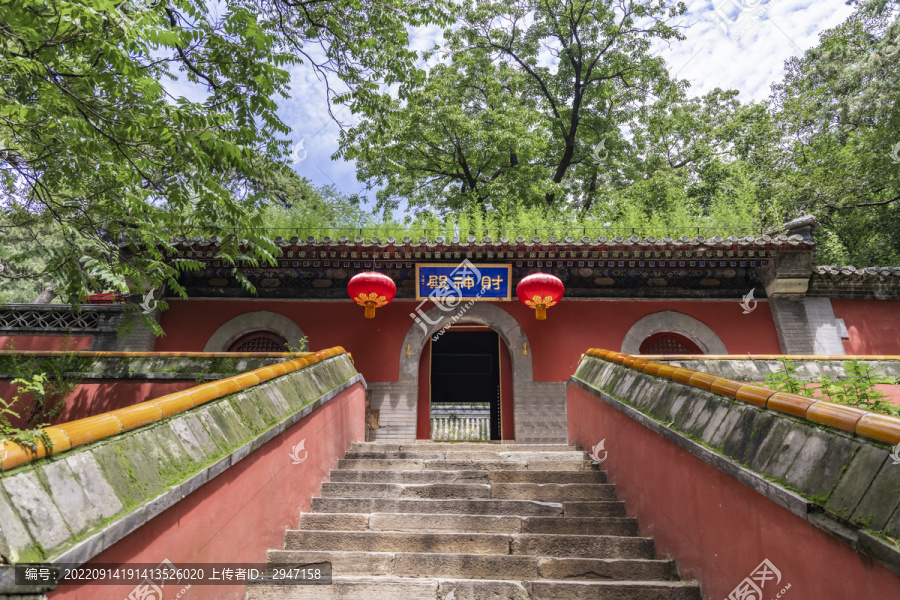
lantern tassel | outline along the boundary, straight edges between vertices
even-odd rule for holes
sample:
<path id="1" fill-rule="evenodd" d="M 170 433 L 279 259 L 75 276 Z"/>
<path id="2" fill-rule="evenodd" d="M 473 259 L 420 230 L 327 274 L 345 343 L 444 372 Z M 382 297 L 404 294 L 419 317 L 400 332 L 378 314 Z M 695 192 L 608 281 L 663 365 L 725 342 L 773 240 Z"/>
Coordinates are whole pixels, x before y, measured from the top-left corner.
<path id="1" fill-rule="evenodd" d="M 367 302 L 365 305 L 365 310 L 364 314 L 365 318 L 370 319 L 374 318 L 375 314 L 375 304 L 371 302 Z"/>
<path id="2" fill-rule="evenodd" d="M 542 305 L 537 307 L 536 308 L 536 319 L 539 320 L 546 320 L 546 308 Z"/>

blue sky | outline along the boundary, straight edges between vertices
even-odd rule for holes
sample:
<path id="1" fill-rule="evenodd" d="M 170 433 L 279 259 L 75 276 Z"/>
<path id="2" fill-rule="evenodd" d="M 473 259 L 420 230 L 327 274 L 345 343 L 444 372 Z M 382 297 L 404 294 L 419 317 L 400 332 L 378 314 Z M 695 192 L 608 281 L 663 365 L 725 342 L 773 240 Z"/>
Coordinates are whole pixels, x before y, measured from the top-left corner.
<path id="1" fill-rule="evenodd" d="M 686 0 L 688 12 L 681 18 L 689 26 L 684 32 L 688 39 L 658 50 L 668 63 L 670 72 L 691 82 L 691 94 L 699 95 L 717 87 L 740 90 L 742 100 L 768 98 L 771 84 L 782 79 L 784 61 L 817 44 L 820 32 L 842 23 L 853 10 L 841 0 L 717 0 Z M 347 195 L 364 192 L 364 184 L 356 180 L 354 163 L 340 160 L 332 161 L 330 156 L 338 149 L 339 127 L 328 115 L 324 85 L 307 66 L 299 66 L 292 71 L 292 94 L 288 100 L 279 99 L 280 115 L 292 129 L 291 139 L 295 143 L 303 139 L 303 150 L 297 154 L 305 159 L 293 168 L 316 185 L 334 184 Z M 428 48 L 440 37 L 440 30 L 432 27 L 411 32 L 413 48 L 420 50 Z M 350 112 L 336 105 L 333 109 L 341 120 L 351 122 Z"/>

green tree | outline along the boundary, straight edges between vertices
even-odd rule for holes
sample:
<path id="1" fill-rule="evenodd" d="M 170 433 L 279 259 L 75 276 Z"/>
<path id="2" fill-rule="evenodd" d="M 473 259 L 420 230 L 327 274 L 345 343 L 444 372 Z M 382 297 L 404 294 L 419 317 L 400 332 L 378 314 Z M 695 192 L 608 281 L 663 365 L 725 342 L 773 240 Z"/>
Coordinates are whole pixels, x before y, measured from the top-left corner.
<path id="1" fill-rule="evenodd" d="M 819 44 L 800 57 L 787 60 L 785 80 L 773 87 L 772 112 L 781 132 L 785 151 L 774 172 L 775 199 L 785 212 L 803 209 L 816 215 L 825 225 L 816 235 L 821 242 L 819 263 L 855 264 L 859 266 L 900 264 L 900 159 L 895 158 L 900 151 L 900 35 L 900 4 L 894 0 L 874 0 L 861 3 L 847 21 L 821 35 Z"/>
<path id="2" fill-rule="evenodd" d="M 389 109 L 346 132 L 339 156 L 357 160 L 360 178 L 384 187 L 378 192 L 379 207 L 391 210 L 404 198 L 414 207 L 457 210 L 470 199 L 495 210 L 507 202 L 551 206 L 573 199 L 582 204 L 600 168 L 592 158 L 591 149 L 604 139 L 609 150 L 625 144 L 623 128 L 641 104 L 671 85 L 663 60 L 651 51 L 652 42 L 683 38 L 672 21 L 686 10 L 681 2 L 669 5 L 663 0 L 545 0 L 513 2 L 464 2 L 457 26 L 446 31 L 448 59 L 432 69 L 425 83 L 398 101 L 384 100 Z"/>
<path id="3" fill-rule="evenodd" d="M 172 237 L 215 234 L 223 238 L 218 257 L 228 263 L 243 259 L 255 264 L 272 261 L 273 245 L 261 229 L 261 207 L 272 201 L 297 202 L 298 179 L 285 163 L 287 126 L 276 116 L 277 98 L 288 96 L 289 68 L 305 61 L 326 78 L 331 99 L 347 102 L 360 113 L 377 110 L 379 84 L 401 82 L 401 88 L 420 77 L 407 44 L 406 27 L 445 21 L 441 4 L 385 0 L 374 4 L 350 0 L 228 0 L 214 11 L 202 0 L 117 1 L 113 0 L 19 0 L 0 2 L 0 207 L 4 214 L 3 228 L 30 229 L 36 239 L 43 231 L 54 230 L 52 243 L 0 244 L 0 264 L 23 265 L 35 260 L 59 283 L 62 298 L 73 303 L 95 290 L 166 286 L 181 294 L 177 273 L 199 266 L 192 260 L 172 260 L 168 253 Z M 174 81 L 192 86 L 196 101 L 172 94 Z"/>
<path id="4" fill-rule="evenodd" d="M 15 226 L 4 212 L 0 211 L 0 270 L 0 304 L 15 303 L 32 303 L 38 298 L 42 291 L 53 286 L 53 273 L 47 271 L 46 266 L 37 256 L 36 248 L 44 245 L 59 246 L 58 229 L 39 221 L 28 227 Z M 12 260 L 12 256 L 25 257 L 16 260 Z"/>

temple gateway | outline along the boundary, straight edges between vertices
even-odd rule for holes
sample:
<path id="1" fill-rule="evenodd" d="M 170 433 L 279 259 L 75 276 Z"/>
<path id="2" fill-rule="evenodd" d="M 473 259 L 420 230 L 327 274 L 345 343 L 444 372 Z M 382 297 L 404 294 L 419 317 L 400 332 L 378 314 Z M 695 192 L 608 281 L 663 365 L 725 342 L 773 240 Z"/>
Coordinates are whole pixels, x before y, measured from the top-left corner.
<path id="1" fill-rule="evenodd" d="M 33 334 L 31 346 L 19 344 L 18 349 L 53 349 L 52 340 L 66 331 L 82 338 L 81 349 L 228 352 L 282 351 L 287 348 L 344 346 L 368 384 L 368 438 L 373 441 L 410 441 L 418 439 L 514 440 L 520 442 L 563 442 L 566 438 L 565 384 L 586 348 L 597 347 L 648 355 L 900 354 L 900 269 L 818 266 L 812 231 L 818 224 L 813 216 L 804 216 L 785 225 L 777 234 L 737 237 L 648 237 L 452 239 L 276 238 L 281 250 L 277 266 L 240 268 L 258 291 L 252 296 L 230 274 L 230 268 L 216 259 L 217 239 L 178 239 L 178 256 L 200 260 L 206 268 L 181 276 L 188 300 L 165 294 L 169 309 L 156 317 L 167 335 L 158 339 L 139 329 L 126 338 L 115 334 L 121 306 L 95 306 L 77 315 L 56 315 L 51 305 L 7 311 L 0 333 Z M 395 289 L 395 297 L 371 308 L 373 319 L 349 296 L 348 283 L 360 273 L 382 274 Z M 515 292 L 524 278 L 541 272 L 564 286 L 562 296 L 537 319 L 541 311 L 519 301 Z M 456 277 L 455 293 L 441 299 L 440 285 Z"/>

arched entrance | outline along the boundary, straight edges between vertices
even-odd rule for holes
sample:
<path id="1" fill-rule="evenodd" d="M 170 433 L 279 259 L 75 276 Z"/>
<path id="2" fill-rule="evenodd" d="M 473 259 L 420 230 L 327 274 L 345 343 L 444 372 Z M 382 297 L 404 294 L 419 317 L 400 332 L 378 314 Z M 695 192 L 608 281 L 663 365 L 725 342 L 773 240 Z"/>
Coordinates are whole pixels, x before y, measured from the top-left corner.
<path id="1" fill-rule="evenodd" d="M 517 322 L 510 314 L 493 304 L 485 302 L 475 302 L 465 310 L 464 315 L 458 316 L 465 304 L 452 311 L 446 311 L 436 305 L 424 313 L 410 313 L 416 319 L 404 338 L 400 354 L 399 384 L 408 384 L 416 392 L 416 430 L 431 431 L 425 424 L 430 418 L 430 413 L 420 409 L 423 393 L 425 398 L 424 406 L 430 406 L 428 374 L 430 370 L 430 361 L 423 361 L 423 353 L 430 355 L 434 338 L 446 327 L 452 332 L 450 327 L 462 320 L 471 325 L 479 325 L 488 330 L 495 332 L 504 346 L 508 349 L 510 362 L 508 370 L 511 381 L 511 400 L 513 417 L 510 422 L 502 421 L 506 430 L 501 432 L 503 438 L 512 433 L 519 442 L 529 438 L 530 424 L 526 422 L 529 410 L 522 402 L 535 395 L 530 344 L 526 335 Z M 423 365 L 429 365 L 429 371 L 424 371 Z"/>
<path id="2" fill-rule="evenodd" d="M 440 441 L 498 441 L 515 439 L 512 370 L 509 349 L 497 332 L 488 327 L 474 323 L 459 323 L 427 340 L 420 359 L 416 438 Z"/>

